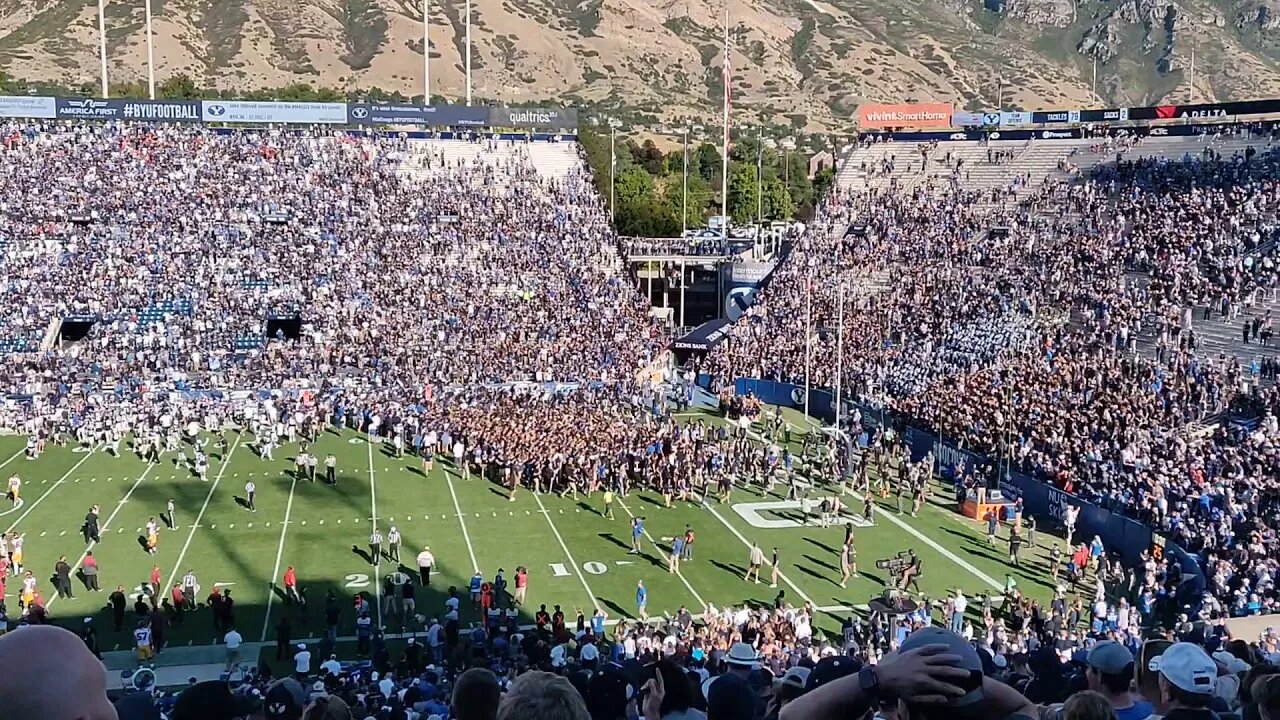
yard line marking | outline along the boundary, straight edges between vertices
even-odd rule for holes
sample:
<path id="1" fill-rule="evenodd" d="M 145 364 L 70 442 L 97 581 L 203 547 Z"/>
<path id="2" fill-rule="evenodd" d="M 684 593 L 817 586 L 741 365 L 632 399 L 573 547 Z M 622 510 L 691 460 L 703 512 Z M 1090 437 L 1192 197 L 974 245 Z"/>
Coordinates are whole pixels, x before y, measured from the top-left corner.
<path id="1" fill-rule="evenodd" d="M 123 508 L 136 489 L 157 466 L 149 463 L 144 472 L 140 475 L 126 494 L 117 504 L 113 511 L 101 525 L 101 530 L 106 531 L 117 515 Z M 84 552 L 72 567 L 71 571 L 72 575 L 81 567 L 85 559 L 98 543 L 92 540 Z M 48 601 L 46 607 L 50 607 L 61 597 L 56 595 Z M 117 533 L 121 532 L 124 528 L 118 528 Z M 91 455 L 86 454 L 86 459 Z"/>
<path id="2" fill-rule="evenodd" d="M 21 448 L 8 458 L 2 463 L 0 463 L 0 469 L 8 465 L 20 456 L 25 453 L 25 448 Z M 89 452 L 92 453 L 92 447 Z"/>
<path id="3" fill-rule="evenodd" d="M 85 462 L 94 455 L 92 451 L 88 452 L 60 478 L 56 481 L 28 507 L 24 511 L 6 530 L 5 534 L 12 532 L 15 527 L 20 523 L 51 493 Z"/>
<path id="4" fill-rule="evenodd" d="M 286 534 L 297 482 L 297 477 L 291 479 L 290 491 L 286 507 L 285 519 L 281 526 L 281 530 L 273 572 L 269 579 L 268 596 L 260 642 L 266 642 L 272 604 L 275 596 L 274 587 L 275 578 L 279 576 L 280 569 Z"/>
<path id="5" fill-rule="evenodd" d="M 376 475 L 374 466 L 373 441 L 367 442 L 370 480 L 371 510 L 371 522 L 373 530 L 377 529 L 376 480 Z M 374 596 L 377 609 L 377 617 L 378 627 L 383 627 L 383 616 L 381 599 L 380 558 L 373 558 L 375 579 L 374 586 Z"/>
<path id="6" fill-rule="evenodd" d="M 704 499 L 702 506 L 709 511 L 747 547 L 750 548 L 754 545 L 749 541 L 732 525 L 723 517 L 709 504 Z M 816 607 L 817 603 L 795 584 L 779 569 L 778 573 L 781 580 L 795 591 L 802 599 Z M 771 560 L 766 556 L 766 564 L 772 566 Z"/>
<path id="7" fill-rule="evenodd" d="M 543 505 L 540 494 L 536 492 L 532 494 L 542 511 L 552 531 L 565 553 L 567 558 L 575 569 L 575 573 L 579 578 L 582 585 L 596 607 L 600 607 L 600 602 L 586 581 L 585 574 L 581 571 L 581 567 L 573 556 L 550 516 Z"/>
<path id="8" fill-rule="evenodd" d="M 234 453 L 244 435 L 240 433 L 225 457 L 222 461 L 219 470 L 202 506 L 199 511 L 184 543 L 181 549 L 168 582 L 161 588 L 169 588 L 173 586 L 194 536 L 197 527 L 208 508 L 215 492 L 223 477 L 225 471 L 229 464 L 229 459 Z"/>
<path id="9" fill-rule="evenodd" d="M 992 588 L 1003 592 L 1005 586 L 1000 583 L 948 549 L 944 547 L 892 513 L 885 511 L 877 513 L 878 518 L 886 518 L 893 523 L 942 555 L 973 576 L 985 582 Z M 858 500 L 863 500 L 863 496 L 850 490 L 851 495 Z"/>
<path id="10" fill-rule="evenodd" d="M 888 512 L 880 512 L 879 516 L 887 519 L 963 569 L 975 577 L 985 582 L 992 588 L 1001 591 L 1005 590 L 1003 585 L 968 562 L 893 514 Z M 748 431 L 748 435 L 760 442 L 764 442 L 763 437 L 753 431 Z M 849 492 L 857 500 L 864 500 L 862 495 L 853 491 Z M 704 499 L 703 505 L 709 508 Z"/>
<path id="11" fill-rule="evenodd" d="M 454 506 L 473 567 L 473 572 L 480 572 L 480 568 L 476 557 L 471 539 L 465 523 L 465 517 L 461 510 L 450 472 L 446 469 L 444 473 Z M 441 518 L 446 520 L 447 516 L 442 514 Z"/>
<path id="12" fill-rule="evenodd" d="M 677 576 L 698 602 L 703 612 L 705 612 L 708 606 L 703 598 L 693 587 L 680 571 L 676 570 L 674 574 Z M 649 533 L 647 529 L 643 529 L 643 534 L 658 551 L 660 555 L 665 554 L 670 555 L 670 553 L 664 553 L 661 547 Z M 635 517 L 624 502 L 619 498 L 619 504 L 629 517 Z"/>

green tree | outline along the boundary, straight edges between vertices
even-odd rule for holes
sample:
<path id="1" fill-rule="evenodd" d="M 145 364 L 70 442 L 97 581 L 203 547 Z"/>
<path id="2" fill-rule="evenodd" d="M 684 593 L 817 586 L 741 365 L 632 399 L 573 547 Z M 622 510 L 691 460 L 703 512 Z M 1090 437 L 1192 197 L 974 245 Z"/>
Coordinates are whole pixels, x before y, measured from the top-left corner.
<path id="1" fill-rule="evenodd" d="M 721 162 L 722 156 L 717 146 L 708 142 L 704 142 L 697 149 L 696 153 L 691 152 L 690 172 L 698 174 L 703 179 L 718 186 L 721 175 Z"/>
<path id="2" fill-rule="evenodd" d="M 813 182 L 813 189 L 814 201 L 818 202 L 825 197 L 827 190 L 829 189 L 835 178 L 834 170 L 830 168 L 824 168 L 815 175 Z"/>
<path id="3" fill-rule="evenodd" d="M 679 231 L 681 207 L 685 208 L 685 220 L 684 227 L 691 228 L 706 227 L 707 207 L 713 196 L 713 192 L 708 183 L 696 174 L 691 174 L 688 179 L 687 194 L 687 202 L 682 176 L 678 174 L 668 178 L 662 193 L 665 202 L 671 209 Z"/>
<path id="4" fill-rule="evenodd" d="M 751 224 L 755 221 L 759 196 L 759 186 L 756 167 L 752 164 L 739 163 L 734 165 L 730 168 L 728 204 L 729 212 L 734 222 L 740 224 Z"/>
<path id="5" fill-rule="evenodd" d="M 766 180 L 764 184 L 763 209 L 765 220 L 788 220 L 794 218 L 795 206 L 791 195 L 782 179 L 774 177 Z"/>
<path id="6" fill-rule="evenodd" d="M 628 148 L 634 162 L 652 175 L 657 176 L 664 174 L 665 162 L 665 155 L 656 145 L 652 139 L 646 139 L 643 144 L 638 146 L 633 142 L 627 142 Z"/>
<path id="7" fill-rule="evenodd" d="M 181 73 L 164 79 L 157 87 L 156 91 L 158 97 L 177 99 L 200 99 L 203 94 L 201 89 L 189 75 Z"/>
<path id="8" fill-rule="evenodd" d="M 617 176 L 615 190 L 618 206 L 629 205 L 627 206 L 643 205 L 654 197 L 654 179 L 643 167 L 633 166 L 619 171 Z"/>

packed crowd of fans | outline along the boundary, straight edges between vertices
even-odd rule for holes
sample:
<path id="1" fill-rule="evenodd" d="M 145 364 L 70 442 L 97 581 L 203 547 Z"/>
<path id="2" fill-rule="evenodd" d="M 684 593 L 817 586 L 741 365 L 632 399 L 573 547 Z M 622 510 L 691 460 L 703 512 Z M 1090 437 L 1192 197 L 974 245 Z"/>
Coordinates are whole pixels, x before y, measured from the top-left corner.
<path id="1" fill-rule="evenodd" d="M 603 389 L 581 403 L 581 414 L 596 419 L 632 395 L 636 374 L 658 357 L 663 341 L 641 297 L 624 273 L 608 218 L 582 167 L 557 180 L 540 177 L 526 151 L 479 153 L 479 160 L 454 160 L 395 135 L 356 137 L 325 130 L 221 132 L 172 126 L 14 122 L 0 127 L 0 240 L 4 254 L 0 332 L 0 383 L 12 396 L 32 398 L 4 411 L 5 427 L 44 438 L 59 430 L 157 424 L 160 417 L 230 417 L 238 413 L 228 399 L 236 391 L 276 390 L 289 399 L 343 395 L 345 404 L 402 408 L 449 398 L 462 408 L 487 386 L 513 382 L 581 384 Z M 59 318 L 68 326 L 92 322 L 83 341 L 59 342 L 52 324 Z M 497 140 L 476 140 L 486 151 L 499 149 Z"/>
<path id="2" fill-rule="evenodd" d="M 882 403 L 906 422 L 931 430 L 947 441 L 1004 461 L 1009 468 L 1048 480 L 1093 502 L 1141 519 L 1203 557 L 1213 599 L 1207 609 L 1236 614 L 1271 612 L 1280 606 L 1273 579 L 1280 568 L 1273 499 L 1280 480 L 1280 397 L 1272 383 L 1276 352 L 1260 344 L 1272 335 L 1274 318 L 1252 307 L 1280 293 L 1280 260 L 1274 242 L 1280 156 L 1261 135 L 1255 147 L 1225 157 L 1203 140 L 1180 160 L 1134 158 L 1109 159 L 1078 183 L 1049 182 L 1015 202 L 986 207 L 960 183 L 836 194 L 824 224 L 794 251 L 726 342 L 704 366 L 720 383 L 743 375 L 830 388 L 842 377 L 844 396 Z M 1242 337 L 1264 357 L 1242 358 L 1202 352 L 1199 325 L 1242 319 Z M 1246 423 L 1198 431 L 1208 419 L 1247 415 Z M 844 346 L 837 351 L 839 304 L 844 303 Z"/>

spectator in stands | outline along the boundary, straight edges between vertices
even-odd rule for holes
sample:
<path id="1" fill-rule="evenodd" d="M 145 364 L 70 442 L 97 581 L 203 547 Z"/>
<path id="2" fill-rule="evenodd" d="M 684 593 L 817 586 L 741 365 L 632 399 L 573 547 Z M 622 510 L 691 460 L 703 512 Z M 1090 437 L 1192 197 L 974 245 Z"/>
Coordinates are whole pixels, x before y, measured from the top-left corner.
<path id="1" fill-rule="evenodd" d="M 1144 720 L 1154 712 L 1151 704 L 1143 700 L 1135 699 L 1131 690 L 1134 674 L 1134 659 L 1132 653 L 1124 646 L 1114 641 L 1102 641 L 1088 651 L 1086 675 L 1089 689 L 1099 694 L 1109 703 L 1117 720 Z"/>
<path id="2" fill-rule="evenodd" d="M 589 715 L 582 697 L 570 682 L 564 677 L 541 671 L 531 671 L 516 678 L 499 704 L 497 715 L 498 720 L 589 720 Z"/>
<path id="3" fill-rule="evenodd" d="M 28 626 L 0 637 L 0 706 L 3 717 L 17 720 L 116 720 L 118 714 L 107 698 L 105 669 L 76 635 L 60 627 L 49 625 Z"/>
<path id="4" fill-rule="evenodd" d="M 484 668 L 472 668 L 460 674 L 454 685 L 449 715 L 456 720 L 496 720 L 501 693 L 497 677 L 492 671 Z"/>

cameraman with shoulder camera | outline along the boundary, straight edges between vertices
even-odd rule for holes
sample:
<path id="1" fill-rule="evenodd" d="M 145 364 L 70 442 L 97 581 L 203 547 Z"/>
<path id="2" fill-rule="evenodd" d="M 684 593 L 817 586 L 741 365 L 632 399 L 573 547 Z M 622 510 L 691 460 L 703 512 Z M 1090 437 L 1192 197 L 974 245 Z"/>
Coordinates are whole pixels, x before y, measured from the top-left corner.
<path id="1" fill-rule="evenodd" d="M 1038 715 L 1036 707 L 1012 688 L 983 675 L 981 659 L 975 647 L 952 632 L 929 626 L 911 634 L 898 651 L 886 655 L 878 665 L 862 667 L 857 673 L 816 688 L 787 704 L 780 713 L 780 720 L 851 720 L 864 717 L 877 706 L 882 698 L 898 698 L 898 720 L 1030 720 Z"/>
<path id="2" fill-rule="evenodd" d="M 918 582 L 921 572 L 921 558 L 915 553 L 914 549 L 909 549 L 906 564 L 901 573 L 899 581 L 899 588 L 905 592 L 911 586 L 916 592 L 920 592 Z"/>

